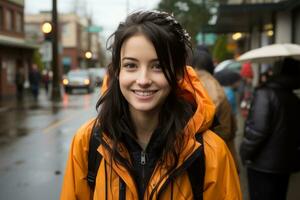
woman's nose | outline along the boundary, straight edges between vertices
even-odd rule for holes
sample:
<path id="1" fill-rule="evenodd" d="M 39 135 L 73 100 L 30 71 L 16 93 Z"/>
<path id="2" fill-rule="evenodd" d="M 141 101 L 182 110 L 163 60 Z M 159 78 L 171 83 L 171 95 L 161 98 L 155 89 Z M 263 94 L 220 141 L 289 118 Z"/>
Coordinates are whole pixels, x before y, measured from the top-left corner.
<path id="1" fill-rule="evenodd" d="M 147 70 L 141 70 L 141 72 L 140 72 L 138 77 L 137 78 L 136 82 L 141 86 L 147 86 L 151 85 L 152 81 L 150 77 L 149 71 L 148 73 Z"/>

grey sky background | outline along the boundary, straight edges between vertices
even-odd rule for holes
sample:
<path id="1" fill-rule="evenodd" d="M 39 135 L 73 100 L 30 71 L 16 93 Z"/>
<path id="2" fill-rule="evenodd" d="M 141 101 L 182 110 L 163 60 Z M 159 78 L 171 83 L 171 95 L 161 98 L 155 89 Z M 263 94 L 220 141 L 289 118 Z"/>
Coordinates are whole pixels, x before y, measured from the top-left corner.
<path id="1" fill-rule="evenodd" d="M 67 12 L 71 12 L 75 10 L 75 7 L 77 7 L 77 12 L 82 15 L 86 13 L 92 17 L 94 24 L 102 26 L 104 30 L 100 34 L 103 41 L 106 41 L 109 35 L 113 33 L 120 21 L 124 20 L 126 16 L 128 11 L 129 13 L 137 10 L 146 9 L 152 9 L 156 7 L 160 0 L 57 0 L 58 6 L 58 11 L 66 13 Z M 37 13 L 43 10 L 43 11 L 52 9 L 52 0 L 25 0 L 25 13 Z"/>

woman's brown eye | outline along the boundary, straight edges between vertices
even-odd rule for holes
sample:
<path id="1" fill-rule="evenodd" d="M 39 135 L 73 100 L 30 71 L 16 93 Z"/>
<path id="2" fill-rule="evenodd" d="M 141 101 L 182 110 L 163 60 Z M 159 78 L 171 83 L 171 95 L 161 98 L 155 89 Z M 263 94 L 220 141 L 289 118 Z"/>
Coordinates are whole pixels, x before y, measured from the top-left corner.
<path id="1" fill-rule="evenodd" d="M 154 64 L 152 68 L 156 70 L 161 71 L 162 69 L 160 65 L 161 64 L 155 64 L 155 66 Z"/>
<path id="2" fill-rule="evenodd" d="M 122 65 L 124 66 L 123 67 L 130 69 L 134 68 L 137 66 L 133 63 L 126 63 Z"/>

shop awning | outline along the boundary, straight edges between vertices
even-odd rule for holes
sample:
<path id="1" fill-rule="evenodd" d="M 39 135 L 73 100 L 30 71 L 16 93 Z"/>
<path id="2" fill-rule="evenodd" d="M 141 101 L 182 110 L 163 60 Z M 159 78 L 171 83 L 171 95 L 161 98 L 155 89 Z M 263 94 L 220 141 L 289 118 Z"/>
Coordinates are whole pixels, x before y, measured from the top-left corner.
<path id="1" fill-rule="evenodd" d="M 245 32 L 250 32 L 253 25 L 258 24 L 271 23 L 272 21 L 273 13 L 279 11 L 290 10 L 299 5 L 300 1 L 296 0 L 290 0 L 288 1 L 283 1 L 276 3 L 266 3 L 244 4 L 221 4 L 218 9 L 217 22 L 215 25 L 207 26 L 203 27 L 204 32 L 222 33 Z"/>
<path id="2" fill-rule="evenodd" d="M 36 49 L 40 47 L 36 44 L 34 44 L 23 39 L 14 38 L 3 36 L 0 35 L 0 46 L 14 47 L 26 49 Z"/>

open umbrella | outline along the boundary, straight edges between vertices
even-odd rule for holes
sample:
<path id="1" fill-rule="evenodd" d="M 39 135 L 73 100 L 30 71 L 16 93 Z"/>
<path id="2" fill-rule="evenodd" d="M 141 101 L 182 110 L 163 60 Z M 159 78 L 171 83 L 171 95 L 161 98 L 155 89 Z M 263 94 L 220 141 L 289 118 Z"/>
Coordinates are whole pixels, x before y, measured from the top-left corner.
<path id="1" fill-rule="evenodd" d="M 239 72 L 241 67 L 241 63 L 236 61 L 232 59 L 228 59 L 230 60 L 225 60 L 220 63 L 215 67 L 214 72 L 215 73 L 216 73 L 224 69 L 229 69 L 234 71 Z"/>
<path id="2" fill-rule="evenodd" d="M 249 61 L 261 63 L 267 62 L 265 63 L 275 62 L 285 57 L 291 57 L 295 59 L 300 60 L 300 45 L 294 44 L 289 44 L 285 43 L 287 44 L 275 44 L 264 46 L 263 47 L 251 50 L 241 55 L 237 60 L 240 61 Z"/>

